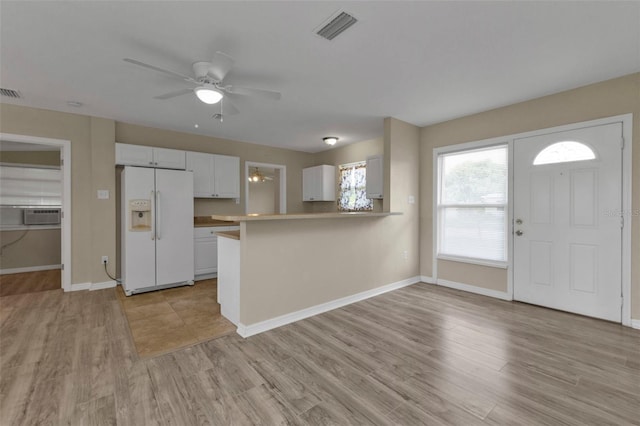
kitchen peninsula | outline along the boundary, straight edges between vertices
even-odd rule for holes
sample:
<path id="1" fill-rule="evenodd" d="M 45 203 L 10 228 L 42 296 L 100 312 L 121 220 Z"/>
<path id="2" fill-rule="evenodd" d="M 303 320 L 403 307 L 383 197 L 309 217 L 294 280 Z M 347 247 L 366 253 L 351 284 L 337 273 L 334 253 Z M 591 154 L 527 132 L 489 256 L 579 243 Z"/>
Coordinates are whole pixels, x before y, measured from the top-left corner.
<path id="1" fill-rule="evenodd" d="M 213 215 L 210 219 L 240 222 L 240 234 L 221 232 L 218 236 L 218 291 L 222 314 L 238 326 L 238 333 L 245 337 L 396 288 L 416 282 L 407 254 L 408 247 L 399 247 L 403 239 L 393 237 L 407 232 L 402 220 L 402 213 L 379 212 L 350 212 L 346 213 L 311 213 L 276 215 Z"/>

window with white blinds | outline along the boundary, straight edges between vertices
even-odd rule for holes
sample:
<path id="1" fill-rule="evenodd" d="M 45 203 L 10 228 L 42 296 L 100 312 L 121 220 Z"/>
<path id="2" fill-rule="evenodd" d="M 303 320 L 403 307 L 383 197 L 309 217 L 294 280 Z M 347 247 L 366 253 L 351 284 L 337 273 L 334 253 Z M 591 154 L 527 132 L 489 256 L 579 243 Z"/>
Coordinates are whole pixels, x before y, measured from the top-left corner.
<path id="1" fill-rule="evenodd" d="M 0 165 L 0 205 L 5 206 L 61 206 L 62 182 L 62 171 L 58 168 L 32 167 Z"/>
<path id="2" fill-rule="evenodd" d="M 508 167 L 507 144 L 483 148 L 444 153 L 440 153 L 437 158 L 438 190 L 437 194 L 438 258 L 462 261 L 478 261 L 482 263 L 502 265 L 507 263 L 507 197 Z"/>

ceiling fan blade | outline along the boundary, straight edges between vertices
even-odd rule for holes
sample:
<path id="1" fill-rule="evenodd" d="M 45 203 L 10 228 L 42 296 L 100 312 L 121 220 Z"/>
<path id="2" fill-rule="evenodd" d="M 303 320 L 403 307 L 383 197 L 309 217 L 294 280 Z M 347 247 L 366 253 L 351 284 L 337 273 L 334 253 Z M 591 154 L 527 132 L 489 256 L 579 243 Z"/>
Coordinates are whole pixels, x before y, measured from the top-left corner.
<path id="1" fill-rule="evenodd" d="M 197 83 L 193 78 L 182 74 L 167 70 L 151 65 L 132 59 L 128 58 L 124 58 L 123 60 L 130 63 L 146 68 L 163 73 L 167 75 L 181 79 L 187 81 Z"/>
<path id="2" fill-rule="evenodd" d="M 172 98 L 184 95 L 189 93 L 193 93 L 193 89 L 187 88 L 183 89 L 182 89 L 167 93 L 162 95 L 156 96 L 153 98 L 156 99 L 163 100 Z"/>
<path id="3" fill-rule="evenodd" d="M 225 87 L 225 90 L 229 93 L 240 95 L 260 97 L 262 98 L 274 100 L 281 100 L 281 93 L 274 91 L 259 89 L 234 86 L 230 85 Z"/>
<path id="4" fill-rule="evenodd" d="M 208 74 L 213 77 L 219 82 L 222 81 L 228 72 L 232 67 L 234 63 L 234 59 L 228 55 L 222 52 L 217 51 L 214 55 L 209 68 Z"/>
<path id="5" fill-rule="evenodd" d="M 240 112 L 234 104 L 226 97 L 222 99 L 221 104 L 221 110 L 223 115 L 236 115 Z"/>

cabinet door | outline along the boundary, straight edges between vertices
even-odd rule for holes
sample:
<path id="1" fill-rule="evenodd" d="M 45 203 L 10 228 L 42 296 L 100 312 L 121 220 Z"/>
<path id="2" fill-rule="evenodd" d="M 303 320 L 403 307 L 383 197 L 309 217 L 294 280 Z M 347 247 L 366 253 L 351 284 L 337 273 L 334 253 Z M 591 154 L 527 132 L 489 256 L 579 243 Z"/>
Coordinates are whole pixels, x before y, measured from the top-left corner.
<path id="1" fill-rule="evenodd" d="M 169 149 L 161 148 L 153 148 L 153 160 L 156 167 L 172 169 L 185 170 L 185 152 L 180 150 Z"/>
<path id="2" fill-rule="evenodd" d="M 239 157 L 216 155 L 214 155 L 214 197 L 219 198 L 240 198 L 240 161 Z"/>
<path id="3" fill-rule="evenodd" d="M 321 165 L 303 169 L 303 201 L 335 201 L 335 167 L 330 165 Z"/>
<path id="4" fill-rule="evenodd" d="M 212 198 L 214 193 L 214 156 L 211 154 L 192 152 L 187 152 L 186 155 L 187 170 L 193 171 L 194 181 L 194 197 L 199 198 Z"/>
<path id="5" fill-rule="evenodd" d="M 153 167 L 154 166 L 153 151 L 153 147 L 116 143 L 116 165 L 127 165 Z"/>
<path id="6" fill-rule="evenodd" d="M 212 229 L 211 231 L 211 235 L 203 238 L 195 238 L 194 243 L 195 256 L 194 257 L 194 272 L 196 276 L 211 274 L 215 274 L 217 271 L 217 237 Z"/>
<path id="7" fill-rule="evenodd" d="M 373 199 L 383 199 L 383 156 L 373 156 L 367 158 L 366 165 L 366 198 Z"/>
<path id="8" fill-rule="evenodd" d="M 303 169 L 303 201 L 314 201 L 320 199 L 322 182 L 321 179 L 321 169 L 317 167 L 312 167 Z"/>

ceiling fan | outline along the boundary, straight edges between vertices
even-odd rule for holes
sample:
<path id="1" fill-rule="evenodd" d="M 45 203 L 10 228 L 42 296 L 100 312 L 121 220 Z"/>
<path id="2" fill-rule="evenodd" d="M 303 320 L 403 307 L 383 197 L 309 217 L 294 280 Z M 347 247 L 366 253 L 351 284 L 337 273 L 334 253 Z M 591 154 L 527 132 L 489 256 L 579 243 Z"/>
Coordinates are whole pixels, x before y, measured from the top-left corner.
<path id="1" fill-rule="evenodd" d="M 269 175 L 265 175 L 265 174 L 259 171 L 258 167 L 255 167 L 253 173 L 249 174 L 248 181 L 254 183 L 269 181 L 273 181 L 274 177 Z"/>
<path id="2" fill-rule="evenodd" d="M 123 60 L 138 66 L 153 70 L 181 80 L 194 87 L 185 88 L 154 97 L 156 99 L 165 100 L 191 93 L 195 93 L 199 100 L 207 104 L 215 104 L 223 100 L 220 113 L 216 113 L 213 117 L 221 121 L 224 116 L 238 114 L 238 110 L 226 95 L 237 95 L 257 97 L 274 100 L 279 100 L 281 96 L 280 92 L 224 84 L 224 79 L 233 66 L 234 62 L 233 58 L 223 52 L 217 51 L 210 62 L 196 62 L 192 64 L 193 77 L 158 67 L 130 58 L 124 58 Z"/>

